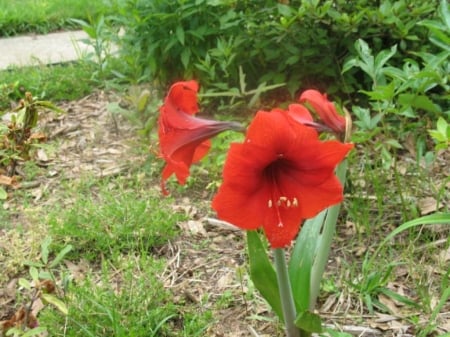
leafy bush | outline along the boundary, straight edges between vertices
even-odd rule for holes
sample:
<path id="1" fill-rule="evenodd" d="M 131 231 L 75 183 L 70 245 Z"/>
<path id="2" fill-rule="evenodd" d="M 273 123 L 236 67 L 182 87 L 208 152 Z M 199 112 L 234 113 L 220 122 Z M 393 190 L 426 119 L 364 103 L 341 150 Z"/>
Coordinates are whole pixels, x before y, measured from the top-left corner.
<path id="1" fill-rule="evenodd" d="M 432 53 L 425 48 L 412 54 L 418 59 L 410 57 L 403 59 L 400 64 L 394 60 L 398 52 L 398 46 L 394 45 L 388 49 L 382 50 L 375 54 L 368 43 L 360 39 L 355 44 L 354 48 L 357 52 L 357 56 L 348 59 L 343 68 L 344 73 L 353 68 L 361 69 L 371 81 L 361 92 L 368 98 L 371 109 L 364 108 L 357 106 L 353 108 L 356 119 L 355 123 L 361 132 L 355 134 L 355 141 L 368 141 L 383 132 L 383 139 L 382 149 L 391 148 L 403 149 L 400 143 L 413 133 L 416 142 L 415 149 L 419 159 L 425 155 L 427 149 L 431 147 L 427 143 L 426 130 L 438 120 L 437 129 L 429 132 L 437 144 L 437 149 L 446 148 L 448 139 L 445 122 L 450 116 L 450 107 L 448 103 L 450 88 L 448 76 L 450 68 L 450 16 L 447 3 L 442 0 L 438 12 L 438 17 L 433 20 L 426 20 L 419 22 L 419 26 L 429 27 L 430 31 L 428 49 L 434 44 L 438 49 Z M 386 154 L 390 151 L 384 151 L 388 163 L 391 158 Z M 375 115 L 371 114 L 370 110 L 375 111 Z"/>
<path id="2" fill-rule="evenodd" d="M 178 79 L 195 77 L 209 90 L 221 91 L 240 86 L 239 66 L 246 76 L 248 87 L 255 88 L 263 82 L 274 84 L 285 83 L 291 94 L 302 87 L 326 88 L 329 93 L 354 93 L 370 80 L 362 73 L 356 70 L 341 76 L 341 68 L 347 57 L 356 55 L 353 42 L 360 38 L 364 40 L 373 48 L 374 54 L 393 45 L 399 45 L 394 59 L 399 62 L 413 50 L 419 50 L 426 39 L 427 27 L 415 24 L 420 20 L 433 17 L 437 3 L 414 0 L 382 1 L 376 2 L 361 0 L 349 2 L 342 0 L 328 0 L 290 1 L 288 5 L 281 2 L 264 0 L 254 1 L 221 0 L 175 1 L 154 1 L 128 0 L 125 6 L 118 8 L 116 22 L 125 27 L 126 33 L 121 40 L 123 59 L 128 65 L 129 72 L 135 76 L 139 74 L 141 80 L 154 80 L 163 85 Z"/>

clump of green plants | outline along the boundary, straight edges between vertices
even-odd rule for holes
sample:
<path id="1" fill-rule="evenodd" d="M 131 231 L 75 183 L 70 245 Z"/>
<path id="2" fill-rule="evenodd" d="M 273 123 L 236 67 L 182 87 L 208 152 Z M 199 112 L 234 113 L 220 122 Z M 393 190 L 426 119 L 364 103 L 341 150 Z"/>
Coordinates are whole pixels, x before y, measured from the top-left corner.
<path id="1" fill-rule="evenodd" d="M 368 106 L 355 105 L 352 110 L 356 118 L 354 123 L 358 128 L 353 140 L 360 142 L 368 142 L 375 141 L 377 150 L 381 155 L 385 168 L 391 167 L 394 160 L 392 153 L 403 150 L 403 144 L 408 137 L 413 137 L 417 160 L 426 159 L 429 163 L 433 158 L 433 153 L 429 151 L 431 147 L 427 135 L 427 129 L 436 142 L 436 149 L 446 148 L 448 143 L 448 133 L 445 121 L 450 115 L 450 108 L 448 101 L 450 86 L 448 82 L 448 69 L 450 65 L 450 50 L 447 45 L 450 41 L 450 14 L 446 0 L 440 2 L 437 18 L 420 21 L 418 26 L 427 27 L 429 31 L 429 46 L 411 54 L 418 58 L 407 57 L 399 65 L 397 59 L 401 45 L 396 44 L 375 54 L 370 44 L 359 38 L 354 45 L 357 55 L 348 59 L 343 68 L 344 74 L 355 68 L 364 72 L 371 82 L 360 91 L 367 99 Z M 436 129 L 430 130 L 434 123 L 438 123 Z"/>
<path id="2" fill-rule="evenodd" d="M 123 116 L 133 124 L 139 128 L 139 133 L 146 137 L 150 136 L 157 122 L 158 112 L 161 102 L 155 90 L 152 91 L 149 87 L 145 86 L 131 85 L 128 89 L 126 94 L 122 96 L 120 102 L 112 102 L 108 104 L 108 110 L 114 115 L 119 114 Z"/>
<path id="3" fill-rule="evenodd" d="M 42 133 L 33 131 L 37 125 L 40 111 L 44 109 L 48 109 L 59 112 L 63 112 L 49 101 L 44 101 L 36 100 L 30 92 L 25 92 L 25 98 L 21 100 L 16 108 L 10 113 L 3 115 L 4 122 L 0 122 L 0 179 L 0 184 L 12 186 L 16 183 L 12 177 L 16 174 L 16 167 L 19 161 L 27 161 L 31 159 L 31 152 L 34 146 L 40 141 L 45 140 L 46 136 Z M 0 199 L 6 199 L 6 191 L 0 186 Z"/>

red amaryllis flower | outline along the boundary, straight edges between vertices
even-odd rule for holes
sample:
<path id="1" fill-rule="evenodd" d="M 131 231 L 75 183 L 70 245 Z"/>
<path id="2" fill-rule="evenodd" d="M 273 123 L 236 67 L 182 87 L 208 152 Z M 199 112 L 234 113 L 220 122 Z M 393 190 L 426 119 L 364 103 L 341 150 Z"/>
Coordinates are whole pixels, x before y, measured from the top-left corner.
<path id="1" fill-rule="evenodd" d="M 345 132 L 346 122 L 345 118 L 337 113 L 336 109 L 333 103 L 329 101 L 326 94 L 323 94 L 316 90 L 309 89 L 303 92 L 298 100 L 302 103 L 306 102 L 312 106 L 312 107 L 319 116 L 323 123 L 334 132 L 338 134 L 342 134 Z"/>
<path id="2" fill-rule="evenodd" d="M 160 114 L 158 122 L 159 128 L 158 132 L 159 140 L 160 154 L 167 163 L 162 172 L 162 180 L 161 185 L 163 193 L 167 194 L 164 183 L 172 174 L 176 175 L 177 179 L 180 184 L 185 184 L 191 164 L 199 161 L 206 155 L 211 145 L 209 139 L 210 138 L 225 130 L 236 129 L 240 130 L 243 128 L 239 124 L 232 122 L 221 122 L 197 118 L 193 116 L 198 110 L 197 98 L 198 84 L 194 81 L 188 81 L 184 82 L 178 82 L 172 85 L 165 99 L 164 104 L 160 109 Z"/>
<path id="3" fill-rule="evenodd" d="M 337 141 L 319 141 L 317 130 L 291 121 L 283 110 L 274 110 L 270 112 L 259 111 L 250 126 L 244 144 L 232 143 L 223 172 L 223 183 L 213 201 L 212 205 L 219 217 L 243 229 L 252 230 L 263 227 L 272 248 L 280 248 L 288 246 L 297 234 L 302 220 L 313 217 L 322 210 L 341 201 L 343 197 L 343 188 L 334 173 L 335 167 L 345 156 L 354 145 L 344 144 Z"/>

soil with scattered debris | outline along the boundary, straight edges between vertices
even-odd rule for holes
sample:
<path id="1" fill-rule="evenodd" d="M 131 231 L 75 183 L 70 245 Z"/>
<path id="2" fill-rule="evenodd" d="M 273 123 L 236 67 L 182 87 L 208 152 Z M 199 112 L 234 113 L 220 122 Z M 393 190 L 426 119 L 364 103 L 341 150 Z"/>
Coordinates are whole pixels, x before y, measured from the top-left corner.
<path id="1" fill-rule="evenodd" d="M 212 303 L 220 298 L 225 291 L 229 292 L 233 299 L 227 306 L 215 311 L 216 323 L 210 326 L 207 336 L 216 337 L 262 336 L 283 336 L 282 332 L 262 299 L 247 303 L 245 294 L 249 291 L 247 274 L 244 236 L 242 232 L 219 222 L 209 219 L 204 205 L 197 206 L 191 205 L 191 200 L 180 198 L 176 207 L 187 213 L 191 220 L 179 224 L 183 236 L 161 248 L 157 253 L 167 258 L 168 263 L 160 278 L 164 285 L 171 290 L 179 300 L 200 305 L 206 294 Z M 18 189 L 28 189 L 33 198 L 30 202 L 36 208 L 53 203 L 49 195 L 57 194 L 63 182 L 77 179 L 87 174 L 99 178 L 125 174 L 130 167 L 145 160 L 132 149 L 132 143 L 136 138 L 136 129 L 119 116 L 111 114 L 107 108 L 109 102 L 119 100 L 114 95 L 98 92 L 80 100 L 59 105 L 68 113 L 61 115 L 50 114 L 40 120 L 51 142 L 57 144 L 53 151 L 43 148 L 36 152 L 36 163 L 47 168 L 45 176 L 38 176 L 35 180 L 21 184 Z M 414 326 L 403 318 L 402 305 L 387 297 L 379 299 L 395 313 L 391 315 L 378 313 L 368 316 L 362 305 L 349 292 L 327 292 L 320 300 L 319 309 L 327 324 L 357 336 L 413 336 Z M 9 318 L 14 311 L 17 275 L 10 275 L 0 283 L 0 321 Z M 355 229 L 350 222 L 340 226 L 338 235 L 330 262 L 328 273 L 332 277 L 333 273 L 345 267 L 346 252 L 339 247 L 345 237 L 355 235 Z M 17 222 L 24 228 L 35 225 L 27 216 L 26 205 L 20 205 L 20 201 L 12 196 L 2 207 L 17 209 Z M 389 285 L 390 290 L 400 294 L 406 293 L 410 290 L 400 282 L 408 277 L 407 272 L 399 268 L 396 282 Z M 441 332 L 450 331 L 450 307 L 449 303 L 439 318 L 442 323 Z M 5 240 L 0 240 L 0 264 L 6 262 L 1 259 L 1 250 L 13 236 L 5 230 L 0 230 L 0 234 Z M 359 258 L 366 253 L 363 246 L 361 251 L 352 251 L 350 259 Z M 209 243 L 206 248 L 199 248 L 199 244 L 203 239 Z M 23 247 L 23 256 L 27 255 L 27 248 Z"/>

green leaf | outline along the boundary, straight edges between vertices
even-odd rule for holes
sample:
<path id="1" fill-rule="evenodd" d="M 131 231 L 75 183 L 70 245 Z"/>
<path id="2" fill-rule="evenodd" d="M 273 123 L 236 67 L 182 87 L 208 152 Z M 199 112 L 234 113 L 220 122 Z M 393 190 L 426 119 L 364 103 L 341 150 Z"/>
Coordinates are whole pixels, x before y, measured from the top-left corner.
<path id="1" fill-rule="evenodd" d="M 176 32 L 175 31 L 177 38 L 181 45 L 184 45 L 185 43 L 185 33 L 182 26 L 181 28 L 180 24 L 178 27 L 177 25 Z"/>
<path id="2" fill-rule="evenodd" d="M 331 336 L 329 337 L 353 337 L 353 335 L 349 334 L 349 333 L 337 331 L 333 329 L 329 328 L 327 328 L 323 330 Z"/>
<path id="3" fill-rule="evenodd" d="M 191 54 L 191 51 L 188 49 L 183 49 L 182 53 L 181 54 L 181 60 L 183 65 L 185 69 L 188 69 L 189 65 L 190 58 Z"/>
<path id="4" fill-rule="evenodd" d="M 39 273 L 39 277 L 40 279 L 49 280 L 53 280 L 54 277 L 53 276 L 50 272 L 41 270 Z"/>
<path id="5" fill-rule="evenodd" d="M 36 327 L 26 332 L 25 334 L 21 335 L 21 337 L 29 337 L 41 335 L 43 333 L 47 331 L 47 328 L 45 327 Z"/>
<path id="6" fill-rule="evenodd" d="M 316 314 L 309 311 L 305 311 L 300 313 L 297 317 L 295 321 L 295 325 L 299 328 L 305 331 L 312 333 L 321 333 L 322 331 L 322 322 L 320 316 Z"/>
<path id="7" fill-rule="evenodd" d="M 42 243 L 41 244 L 41 259 L 45 265 L 46 264 L 48 263 L 49 250 L 49 247 L 52 241 L 53 240 L 49 237 L 46 237 Z"/>
<path id="8" fill-rule="evenodd" d="M 410 106 L 416 108 L 425 110 L 431 112 L 437 113 L 441 110 L 438 105 L 434 104 L 428 97 L 424 95 L 406 94 L 403 94 L 399 95 L 398 100 L 400 104 Z"/>
<path id="9" fill-rule="evenodd" d="M 31 283 L 27 280 L 23 278 L 19 278 L 19 281 L 18 282 L 20 286 L 28 290 L 30 290 L 32 288 Z"/>
<path id="10" fill-rule="evenodd" d="M 289 262 L 288 270 L 294 299 L 297 311 L 302 312 L 310 308 L 310 295 L 311 273 L 314 257 L 314 253 L 316 249 L 321 228 L 327 212 L 325 210 L 314 218 L 308 220 L 302 225 L 301 230 L 296 240 Z"/>
<path id="11" fill-rule="evenodd" d="M 439 117 L 437 123 L 437 131 L 443 135 L 446 136 L 447 134 L 448 125 L 447 121 L 443 120 L 445 119 L 441 117 Z"/>
<path id="12" fill-rule="evenodd" d="M 267 252 L 263 244 L 257 231 L 247 231 L 247 244 L 250 268 L 250 276 L 255 286 L 270 305 L 279 318 L 283 321 L 283 314 L 277 278 L 275 271 L 268 257 Z"/>
<path id="13" fill-rule="evenodd" d="M 379 289 L 380 293 L 382 293 L 387 296 L 399 302 L 412 307 L 419 307 L 419 305 L 414 301 L 391 290 L 383 287 Z"/>
<path id="14" fill-rule="evenodd" d="M 47 101 L 36 101 L 33 103 L 37 106 L 46 108 L 58 113 L 65 113 L 65 111 L 61 109 L 52 103 L 53 102 Z"/>
<path id="15" fill-rule="evenodd" d="M 0 200 L 6 200 L 8 195 L 6 191 L 3 187 L 0 186 Z"/>
<path id="16" fill-rule="evenodd" d="M 389 50 L 383 50 L 377 54 L 377 55 L 374 62 L 375 68 L 376 73 L 378 74 L 389 59 L 393 57 L 397 51 L 397 46 L 395 45 Z"/>
<path id="17" fill-rule="evenodd" d="M 149 101 L 149 99 L 151 95 L 150 91 L 146 89 L 147 90 L 143 90 L 141 94 L 139 95 L 137 105 L 137 110 L 140 114 L 144 113 Z"/>
<path id="18" fill-rule="evenodd" d="M 73 246 L 69 244 L 62 249 L 51 263 L 49 267 L 52 268 L 59 264 L 59 263 L 73 248 Z"/>
<path id="19" fill-rule="evenodd" d="M 33 280 L 33 281 L 37 281 L 39 278 L 39 273 L 36 267 L 30 267 L 29 272 Z"/>
<path id="20" fill-rule="evenodd" d="M 55 306 L 59 311 L 65 315 L 69 314 L 68 313 L 68 310 L 66 304 L 58 298 L 50 294 L 43 293 L 41 296 L 43 300 Z"/>

